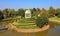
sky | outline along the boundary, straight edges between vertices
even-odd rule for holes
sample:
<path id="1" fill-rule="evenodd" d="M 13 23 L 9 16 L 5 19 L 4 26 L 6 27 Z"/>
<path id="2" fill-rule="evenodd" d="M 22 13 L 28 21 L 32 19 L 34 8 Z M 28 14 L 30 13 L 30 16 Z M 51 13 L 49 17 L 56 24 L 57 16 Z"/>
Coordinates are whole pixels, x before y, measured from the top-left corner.
<path id="1" fill-rule="evenodd" d="M 16 10 L 20 8 L 43 8 L 47 9 L 51 6 L 53 6 L 55 8 L 60 8 L 60 0 L 0 0 L 0 8 L 1 10 L 7 8 L 11 8 Z"/>

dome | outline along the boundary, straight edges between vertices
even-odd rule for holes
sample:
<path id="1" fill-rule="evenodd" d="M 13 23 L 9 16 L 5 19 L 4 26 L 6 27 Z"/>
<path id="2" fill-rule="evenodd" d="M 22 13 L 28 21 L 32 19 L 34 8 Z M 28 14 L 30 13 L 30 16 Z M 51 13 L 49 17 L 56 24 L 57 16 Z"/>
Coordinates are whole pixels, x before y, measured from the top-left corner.
<path id="1" fill-rule="evenodd" d="M 25 18 L 31 18 L 31 11 L 30 10 L 26 10 L 25 14 Z"/>
<path id="2" fill-rule="evenodd" d="M 30 10 L 26 10 L 25 13 L 31 13 L 31 11 Z"/>

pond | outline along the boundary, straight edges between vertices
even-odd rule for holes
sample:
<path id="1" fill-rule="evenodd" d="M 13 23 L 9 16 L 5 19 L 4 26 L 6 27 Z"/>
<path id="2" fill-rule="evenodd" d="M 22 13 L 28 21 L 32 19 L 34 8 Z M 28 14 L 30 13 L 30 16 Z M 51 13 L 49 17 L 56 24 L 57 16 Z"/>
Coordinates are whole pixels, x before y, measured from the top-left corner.
<path id="1" fill-rule="evenodd" d="M 56 28 L 56 26 L 60 26 L 60 24 L 59 23 L 52 23 L 52 22 L 49 22 L 50 25 L 50 29 L 49 30 L 46 30 L 41 32 L 36 32 L 36 33 L 18 33 L 18 32 L 16 32 L 15 30 L 7 30 L 8 31 L 0 32 L 0 36 L 48 36 L 51 35 L 52 32 L 51 31 L 52 29 L 55 30 L 55 29 L 52 28 Z M 57 27 L 59 31 L 60 28 Z M 59 33 L 60 31 L 58 32 L 57 33 Z M 56 32 L 55 32 L 56 33 Z M 53 34 L 54 35 L 54 34 Z M 59 36 L 60 36 L 60 35 Z"/>
<path id="2" fill-rule="evenodd" d="M 56 27 L 52 28 L 48 31 L 48 35 L 46 36 L 60 36 L 60 26 L 54 26 Z"/>

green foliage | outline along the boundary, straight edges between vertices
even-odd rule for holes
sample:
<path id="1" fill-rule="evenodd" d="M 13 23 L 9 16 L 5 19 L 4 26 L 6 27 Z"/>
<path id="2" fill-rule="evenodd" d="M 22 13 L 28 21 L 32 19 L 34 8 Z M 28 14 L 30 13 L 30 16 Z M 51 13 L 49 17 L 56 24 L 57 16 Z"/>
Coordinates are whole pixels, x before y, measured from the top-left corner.
<path id="1" fill-rule="evenodd" d="M 32 11 L 32 17 L 35 16 L 37 16 L 39 14 L 40 10 L 39 8 L 35 9 L 37 8 L 33 8 Z"/>
<path id="2" fill-rule="evenodd" d="M 8 9 L 7 8 L 3 10 L 3 15 L 5 15 L 4 18 L 7 18 L 8 16 Z"/>
<path id="3" fill-rule="evenodd" d="M 14 17 L 15 10 L 13 9 L 4 9 L 3 11 L 3 15 L 5 15 L 4 18 L 13 17 Z"/>
<path id="4" fill-rule="evenodd" d="M 18 9 L 18 15 L 24 17 L 25 13 L 25 10 L 21 8 L 22 9 Z"/>
<path id="5" fill-rule="evenodd" d="M 2 11 L 0 9 L 0 20 L 4 19 L 3 14 L 2 16 Z"/>
<path id="6" fill-rule="evenodd" d="M 58 8 L 57 7 L 55 16 L 59 17 L 60 19 L 60 8 Z"/>
<path id="7" fill-rule="evenodd" d="M 22 17 L 19 21 L 19 22 L 24 23 L 25 21 L 24 17 L 23 19 Z"/>
<path id="8" fill-rule="evenodd" d="M 51 5 L 49 9 L 49 14 L 54 17 L 56 12 L 55 10 Z"/>
<path id="9" fill-rule="evenodd" d="M 60 15 L 57 15 L 58 18 L 60 18 Z"/>
<path id="10" fill-rule="evenodd" d="M 47 16 L 43 15 L 42 15 L 38 17 L 37 17 L 36 21 L 36 25 L 41 28 L 45 25 L 47 25 L 48 21 L 48 20 Z"/>
<path id="11" fill-rule="evenodd" d="M 14 9 L 10 9 L 8 10 L 9 14 L 8 12 L 8 17 L 14 17 L 15 15 L 15 10 Z"/>
<path id="12" fill-rule="evenodd" d="M 45 9 L 43 7 L 42 10 L 39 17 L 38 15 L 36 21 L 37 26 L 41 28 L 45 25 L 47 25 L 48 21 L 48 15 L 49 15 Z"/>
<path id="13" fill-rule="evenodd" d="M 56 15 L 59 19 L 60 17 L 60 12 L 57 12 Z"/>
<path id="14" fill-rule="evenodd" d="M 57 8 L 56 10 L 56 14 L 58 12 L 60 12 L 60 8 Z"/>
<path id="15" fill-rule="evenodd" d="M 47 9 L 42 8 L 41 13 L 40 11 L 40 16 L 44 15 L 45 16 L 49 18 L 50 16 L 50 14 L 45 10 Z"/>
<path id="16" fill-rule="evenodd" d="M 34 24 L 35 25 L 30 24 L 26 24 L 25 22 L 25 25 L 15 25 L 17 28 L 22 29 L 32 29 L 39 28 Z"/>
<path id="17" fill-rule="evenodd" d="M 28 19 L 24 18 L 18 18 L 20 19 L 16 18 L 18 19 L 20 23 L 26 23 L 31 21 L 35 21 L 34 20 L 33 18 L 26 18 Z"/>
<path id="18" fill-rule="evenodd" d="M 36 11 L 36 8 L 33 8 L 33 11 Z"/>

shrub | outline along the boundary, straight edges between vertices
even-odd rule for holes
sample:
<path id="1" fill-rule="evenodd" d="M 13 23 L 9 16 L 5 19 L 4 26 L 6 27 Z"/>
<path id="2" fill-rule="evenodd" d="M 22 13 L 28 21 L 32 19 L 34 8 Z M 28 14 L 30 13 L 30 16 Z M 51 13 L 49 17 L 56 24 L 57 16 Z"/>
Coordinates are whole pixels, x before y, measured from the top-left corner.
<path id="1" fill-rule="evenodd" d="M 48 21 L 48 20 L 47 16 L 43 15 L 42 15 L 38 17 L 37 17 L 36 21 L 36 25 L 41 28 L 45 25 L 47 25 Z"/>
<path id="2" fill-rule="evenodd" d="M 60 12 L 58 12 L 55 14 L 59 19 L 60 17 Z"/>
<path id="3" fill-rule="evenodd" d="M 60 18 L 60 15 L 57 15 L 58 18 Z"/>

